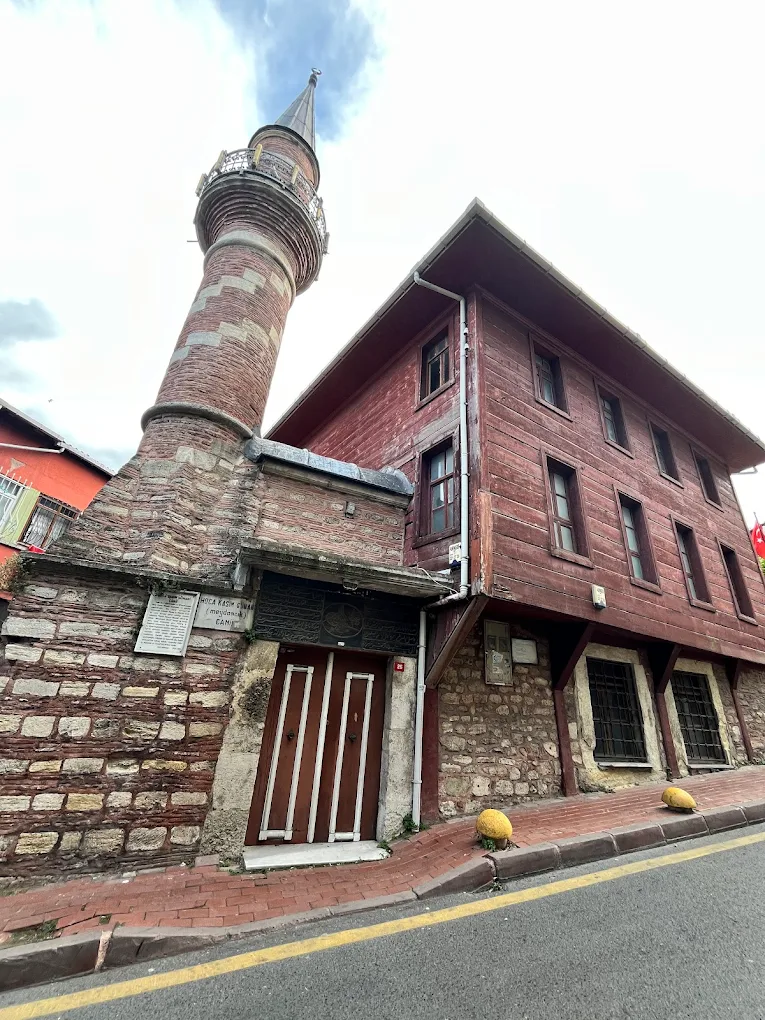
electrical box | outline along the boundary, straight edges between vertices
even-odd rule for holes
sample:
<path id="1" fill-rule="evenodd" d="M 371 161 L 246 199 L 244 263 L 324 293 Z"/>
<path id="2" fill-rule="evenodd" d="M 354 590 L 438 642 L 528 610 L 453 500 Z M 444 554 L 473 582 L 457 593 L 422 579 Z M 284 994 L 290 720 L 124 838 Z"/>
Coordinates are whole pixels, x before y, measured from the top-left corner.
<path id="1" fill-rule="evenodd" d="M 592 601 L 594 606 L 600 609 L 607 608 L 606 590 L 603 586 L 592 584 Z"/>
<path id="2" fill-rule="evenodd" d="M 484 620 L 485 682 L 491 685 L 508 685 L 512 683 L 513 666 L 508 625 L 500 621 Z"/>

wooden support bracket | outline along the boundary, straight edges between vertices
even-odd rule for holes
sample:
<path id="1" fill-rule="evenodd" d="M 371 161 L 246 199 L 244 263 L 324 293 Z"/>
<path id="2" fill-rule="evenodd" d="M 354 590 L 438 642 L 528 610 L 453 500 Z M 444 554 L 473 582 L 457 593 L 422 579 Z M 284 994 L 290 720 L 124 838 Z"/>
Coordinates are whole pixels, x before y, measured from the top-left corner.
<path id="1" fill-rule="evenodd" d="M 667 765 L 671 778 L 679 778 L 680 774 L 677 753 L 670 724 L 666 700 L 666 691 L 681 650 L 680 645 L 667 642 L 656 642 L 648 645 L 647 654 L 653 678 L 655 700 Z"/>
<path id="2" fill-rule="evenodd" d="M 441 646 L 436 652 L 435 657 L 425 679 L 426 687 L 431 688 L 437 687 L 445 671 L 461 646 L 464 639 L 481 616 L 488 601 L 488 595 L 480 594 L 467 601 L 461 614 Z"/>
<path id="3" fill-rule="evenodd" d="M 591 639 L 595 625 L 592 621 L 557 625 L 550 629 L 549 636 L 553 701 L 561 766 L 562 791 L 565 796 L 577 795 L 578 790 L 569 733 L 564 691 L 584 650 Z"/>

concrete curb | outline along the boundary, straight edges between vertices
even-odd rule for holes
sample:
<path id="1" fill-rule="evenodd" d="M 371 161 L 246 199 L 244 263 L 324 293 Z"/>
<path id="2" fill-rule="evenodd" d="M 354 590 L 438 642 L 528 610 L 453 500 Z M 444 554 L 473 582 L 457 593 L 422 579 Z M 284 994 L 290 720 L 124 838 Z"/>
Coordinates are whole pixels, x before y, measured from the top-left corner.
<path id="1" fill-rule="evenodd" d="M 226 928 L 117 928 L 112 932 L 97 930 L 0 951 L 0 989 L 7 991 L 98 971 L 195 951 L 255 934 L 402 905 L 457 892 L 475 892 L 492 884 L 601 860 L 641 850 L 765 822 L 765 800 L 685 815 L 669 814 L 660 822 L 651 821 L 505 851 L 497 851 L 471 860 L 407 891 Z"/>

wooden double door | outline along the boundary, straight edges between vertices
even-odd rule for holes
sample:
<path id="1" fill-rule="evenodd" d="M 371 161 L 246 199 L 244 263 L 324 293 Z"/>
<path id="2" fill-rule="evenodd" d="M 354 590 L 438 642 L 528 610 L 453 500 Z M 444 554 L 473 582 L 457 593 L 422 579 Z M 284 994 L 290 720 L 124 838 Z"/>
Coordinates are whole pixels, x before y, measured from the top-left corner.
<path id="1" fill-rule="evenodd" d="M 385 659 L 359 653 L 284 646 L 279 653 L 267 713 L 257 775 L 245 842 L 250 847 L 265 842 L 320 843 L 374 839 L 377 817 L 385 699 Z"/>

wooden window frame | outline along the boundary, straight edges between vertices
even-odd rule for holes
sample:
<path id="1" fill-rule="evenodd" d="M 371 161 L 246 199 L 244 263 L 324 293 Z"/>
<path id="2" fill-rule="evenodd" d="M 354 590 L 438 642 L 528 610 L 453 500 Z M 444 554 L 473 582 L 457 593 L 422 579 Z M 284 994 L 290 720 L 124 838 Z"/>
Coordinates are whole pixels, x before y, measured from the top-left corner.
<path id="1" fill-rule="evenodd" d="M 414 549 L 444 540 L 460 534 L 460 449 L 458 443 L 458 432 L 455 431 L 444 436 L 437 442 L 421 451 L 418 456 L 416 491 L 414 516 L 416 532 L 411 544 Z M 454 526 L 439 532 L 430 532 L 425 529 L 429 527 L 430 509 L 430 484 L 428 466 L 431 456 L 439 453 L 451 444 L 453 454 L 454 500 Z"/>
<path id="2" fill-rule="evenodd" d="M 738 554 L 732 547 L 723 543 L 717 537 L 716 541 L 719 549 L 724 570 L 728 583 L 736 614 L 739 619 L 749 624 L 758 625 L 754 612 L 754 608 L 742 570 Z M 748 604 L 743 605 L 726 556 L 726 552 L 732 554 L 742 589 Z"/>
<path id="3" fill-rule="evenodd" d="M 442 319 L 436 329 L 428 329 L 428 339 L 418 344 L 418 348 L 416 404 L 415 411 L 428 404 L 454 385 L 457 379 L 457 364 L 455 359 L 453 322 L 451 315 L 446 321 Z M 432 345 L 440 339 L 446 332 L 447 344 L 447 349 L 449 353 L 449 378 L 436 389 L 430 393 L 423 395 L 423 375 L 425 363 L 425 353 L 428 347 Z"/>
<path id="4" fill-rule="evenodd" d="M 661 477 L 679 487 L 684 488 L 673 446 L 670 429 L 650 418 L 648 422 L 649 432 L 655 456 L 658 471 Z M 669 451 L 676 476 L 666 472 L 661 468 L 662 460 L 656 438 L 656 431 L 666 434 L 669 447 Z"/>
<path id="5" fill-rule="evenodd" d="M 685 521 L 670 514 L 671 523 L 679 558 L 681 571 L 689 602 L 692 606 L 712 612 L 717 612 L 713 604 L 699 545 L 696 536 L 695 529 Z M 680 528 L 691 533 L 693 545 L 691 559 L 691 567 L 694 577 L 694 584 L 697 589 L 697 597 L 693 596 L 689 587 L 683 561 L 679 530 Z M 698 588 L 703 585 L 703 592 L 708 598 L 698 598 Z"/>
<path id="6" fill-rule="evenodd" d="M 624 545 L 630 582 L 634 585 L 659 594 L 663 594 L 655 555 L 651 531 L 648 525 L 643 501 L 634 494 L 615 484 L 614 488 L 617 512 Z M 650 570 L 651 578 L 639 578 L 634 575 L 629 546 L 626 526 L 623 515 L 623 499 L 628 502 L 632 511 L 636 506 L 639 512 L 638 531 L 641 561 L 645 572 L 646 565 Z"/>
<path id="7" fill-rule="evenodd" d="M 703 454 L 691 445 L 691 450 L 699 481 L 702 493 L 706 502 L 719 511 L 724 511 L 712 465 L 710 458 Z M 707 466 L 714 491 L 716 499 L 709 495 L 703 473 L 702 468 L 702 462 Z"/>
<path id="8" fill-rule="evenodd" d="M 568 420 L 573 420 L 569 410 L 566 382 L 563 369 L 562 358 L 555 348 L 546 343 L 541 339 L 529 332 L 529 346 L 532 376 L 532 385 L 536 401 L 544 407 L 560 415 Z M 561 400 L 561 404 L 551 403 L 543 397 L 540 389 L 536 359 L 537 355 L 552 362 L 555 379 L 556 397 Z"/>
<path id="9" fill-rule="evenodd" d="M 604 440 L 609 446 L 634 459 L 634 455 L 632 452 L 624 414 L 622 398 L 612 390 L 595 380 L 595 387 L 598 410 Z M 616 402 L 619 410 L 619 417 L 623 443 L 616 442 L 609 437 L 603 404 L 604 400 L 611 402 Z"/>
<path id="10" fill-rule="evenodd" d="M 556 451 L 544 447 L 541 451 L 542 466 L 547 505 L 549 544 L 549 551 L 552 556 L 592 569 L 594 565 L 591 555 L 591 544 L 586 503 L 582 483 L 582 469 L 580 464 L 572 463 Z M 559 547 L 556 540 L 555 523 L 556 514 L 550 477 L 551 469 L 555 467 L 561 469 L 568 479 L 573 479 L 574 484 L 570 489 L 569 497 L 573 512 L 572 521 L 577 547 L 583 551 L 574 553 Z"/>

